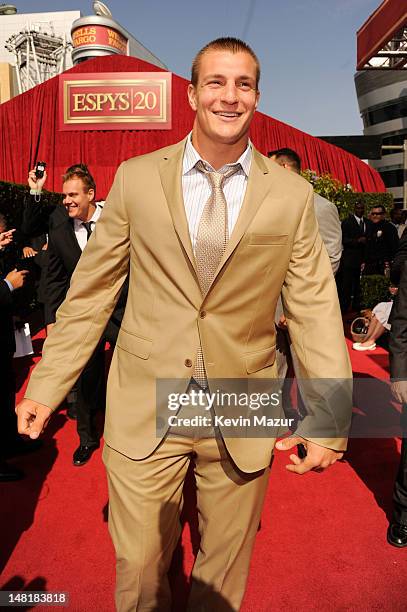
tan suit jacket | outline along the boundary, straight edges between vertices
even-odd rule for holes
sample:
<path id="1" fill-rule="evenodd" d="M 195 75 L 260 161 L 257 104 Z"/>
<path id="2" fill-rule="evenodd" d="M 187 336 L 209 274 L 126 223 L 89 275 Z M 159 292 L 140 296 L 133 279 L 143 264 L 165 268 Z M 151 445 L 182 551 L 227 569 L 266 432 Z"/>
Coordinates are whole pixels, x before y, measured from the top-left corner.
<path id="1" fill-rule="evenodd" d="M 130 281 L 128 301 L 109 372 L 105 440 L 108 445 L 131 458 L 140 459 L 151 453 L 159 442 L 156 436 L 156 379 L 179 379 L 179 391 L 184 391 L 190 379 L 198 345 L 201 340 L 208 378 L 264 378 L 276 376 L 274 314 L 278 296 L 282 293 L 289 330 L 304 377 L 327 378 L 351 378 L 351 371 L 343 334 L 336 289 L 329 260 L 319 234 L 314 212 L 312 187 L 302 178 L 279 167 L 255 150 L 242 209 L 211 288 L 202 300 L 182 197 L 182 163 L 185 140 L 175 145 L 123 162 L 119 168 L 100 219 L 75 271 L 67 297 L 57 313 L 57 323 L 45 344 L 43 358 L 31 377 L 25 396 L 55 409 L 69 391 L 97 343 L 111 314 L 130 265 Z M 240 469 L 251 473 L 269 465 L 275 439 L 236 439 L 224 439 L 229 452 Z M 341 450 L 347 444 L 342 440 L 318 440 L 321 444 Z"/>

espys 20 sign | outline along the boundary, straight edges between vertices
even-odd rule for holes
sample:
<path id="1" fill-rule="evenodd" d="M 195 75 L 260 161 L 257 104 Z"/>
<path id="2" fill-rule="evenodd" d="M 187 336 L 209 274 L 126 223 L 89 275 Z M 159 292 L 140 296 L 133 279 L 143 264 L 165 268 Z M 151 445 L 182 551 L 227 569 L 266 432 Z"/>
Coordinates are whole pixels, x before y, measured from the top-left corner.
<path id="1" fill-rule="evenodd" d="M 97 73 L 69 75 L 61 75 L 59 87 L 59 113 L 60 117 L 59 130 L 88 130 L 171 129 L 171 73 L 165 72 L 140 72 L 138 73 Z"/>

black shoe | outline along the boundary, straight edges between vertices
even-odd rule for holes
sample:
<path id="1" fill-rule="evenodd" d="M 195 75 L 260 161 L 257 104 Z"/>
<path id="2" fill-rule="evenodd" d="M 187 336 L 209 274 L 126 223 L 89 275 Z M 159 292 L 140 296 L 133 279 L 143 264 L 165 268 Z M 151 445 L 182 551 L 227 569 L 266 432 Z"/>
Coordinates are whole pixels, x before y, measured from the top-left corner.
<path id="1" fill-rule="evenodd" d="M 393 521 L 390 525 L 387 532 L 387 539 L 388 543 L 396 547 L 407 547 L 407 525 L 403 525 Z"/>
<path id="2" fill-rule="evenodd" d="M 9 482 L 16 481 L 20 480 L 24 478 L 24 473 L 20 470 L 10 465 L 4 461 L 0 461 L 0 482 Z"/>
<path id="3" fill-rule="evenodd" d="M 92 455 L 95 450 L 99 448 L 99 444 L 95 444 L 88 446 L 84 445 L 80 445 L 75 451 L 73 455 L 73 466 L 81 466 L 88 462 Z"/>
<path id="4" fill-rule="evenodd" d="M 43 441 L 39 439 L 32 440 L 30 439 L 25 440 L 21 438 L 16 438 L 16 440 L 7 447 L 5 454 L 6 458 L 9 458 L 29 454 L 38 450 L 43 446 Z"/>

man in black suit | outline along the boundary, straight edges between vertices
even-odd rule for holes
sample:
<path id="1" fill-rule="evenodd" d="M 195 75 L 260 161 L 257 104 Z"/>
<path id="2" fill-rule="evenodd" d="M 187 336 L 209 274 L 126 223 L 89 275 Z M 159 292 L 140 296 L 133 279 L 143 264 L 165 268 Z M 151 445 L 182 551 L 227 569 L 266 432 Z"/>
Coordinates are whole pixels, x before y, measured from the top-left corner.
<path id="1" fill-rule="evenodd" d="M 364 216 L 365 208 L 363 202 L 357 201 L 354 206 L 354 213 L 349 215 L 346 219 L 342 221 L 342 240 L 343 248 L 339 272 L 337 278 L 339 298 L 342 312 L 347 312 L 352 303 L 353 310 L 359 311 L 360 307 L 360 279 L 361 269 L 365 258 L 366 236 L 368 221 Z"/>
<path id="2" fill-rule="evenodd" d="M 7 273 L 4 268 L 3 251 L 13 240 L 13 230 L 6 231 L 6 221 L 4 216 L 0 214 L 0 351 L 0 395 L 1 399 L 0 406 L 0 482 L 20 480 L 24 476 L 21 471 L 7 463 L 5 459 L 20 440 L 17 431 L 17 422 L 15 412 L 15 384 L 13 366 L 13 355 L 15 351 L 15 341 L 13 319 L 13 308 L 12 293 L 23 286 L 28 270 L 19 271 L 13 270 Z"/>
<path id="3" fill-rule="evenodd" d="M 84 164 L 77 164 L 69 168 L 63 178 L 64 206 L 57 206 L 49 218 L 48 239 L 48 262 L 44 285 L 45 307 L 45 322 L 49 331 L 55 322 L 57 310 L 64 300 L 69 288 L 71 277 L 103 208 L 95 202 L 96 185 L 93 178 Z M 84 370 L 75 384 L 77 428 L 80 443 L 73 456 L 73 465 L 78 466 L 84 465 L 90 458 L 95 449 L 100 445 L 95 420 L 96 410 L 104 407 L 105 399 L 105 367 L 104 352 L 106 335 L 98 345 Z M 40 193 L 46 179 L 46 174 L 39 180 L 32 170 L 29 174 L 29 183 L 32 193 Z M 33 205 L 25 213 L 25 227 L 35 227 L 35 216 L 42 216 L 41 210 Z M 111 327 L 120 326 L 120 313 L 116 310 L 107 328 L 107 339 L 113 341 Z M 66 364 L 66 367 L 75 367 L 75 364 Z"/>
<path id="4" fill-rule="evenodd" d="M 399 468 L 393 492 L 393 518 L 387 533 L 387 539 L 390 544 L 397 547 L 407 547 L 407 258 L 399 266 L 400 275 L 398 293 L 391 313 L 391 328 L 389 344 L 390 356 L 390 368 L 392 380 L 392 391 L 397 400 L 402 403 L 402 410 L 401 423 L 403 435 Z"/>
<path id="5" fill-rule="evenodd" d="M 364 274 L 369 275 L 374 274 L 383 275 L 387 267 L 389 269 L 399 245 L 399 239 L 397 231 L 394 225 L 385 219 L 385 209 L 383 205 L 377 205 L 372 208 L 369 214 L 369 222 L 367 230 L 367 236 L 365 256 L 365 265 Z"/>
<path id="6" fill-rule="evenodd" d="M 404 263 L 407 259 L 407 230 L 405 230 L 402 235 L 400 239 L 397 251 L 392 264 L 391 269 L 390 277 L 393 284 L 397 286 L 400 284 L 400 280 L 402 267 Z"/>
<path id="7" fill-rule="evenodd" d="M 20 228 L 24 245 L 22 252 L 22 256 L 30 262 L 30 266 L 34 274 L 33 283 L 37 302 L 41 305 L 42 318 L 44 314 L 44 305 L 45 301 L 44 288 L 48 262 L 48 244 L 49 218 L 51 214 L 55 209 L 55 205 L 37 206 L 41 213 L 32 218 L 31 214 L 32 204 L 28 201 L 24 202 L 22 221 Z M 43 323 L 43 317 L 41 322 Z"/>

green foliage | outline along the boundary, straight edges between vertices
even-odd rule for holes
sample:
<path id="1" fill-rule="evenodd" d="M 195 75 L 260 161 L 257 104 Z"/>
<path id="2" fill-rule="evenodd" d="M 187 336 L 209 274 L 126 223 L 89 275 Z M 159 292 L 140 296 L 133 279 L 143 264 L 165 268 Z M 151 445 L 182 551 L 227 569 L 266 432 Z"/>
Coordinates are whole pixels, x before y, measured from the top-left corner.
<path id="1" fill-rule="evenodd" d="M 390 300 L 389 288 L 390 282 L 389 278 L 381 275 L 369 275 L 361 277 L 361 307 L 371 309 L 380 302 L 386 302 Z"/>
<path id="2" fill-rule="evenodd" d="M 0 181 L 0 212 L 5 215 L 9 228 L 19 228 L 21 224 L 23 208 L 25 202 L 27 198 L 33 198 L 29 194 L 29 188 L 25 185 L 10 183 L 11 182 Z M 52 204 L 61 203 L 61 194 L 45 191 L 43 193 L 46 199 L 47 204 L 52 205 Z"/>
<path id="3" fill-rule="evenodd" d="M 350 184 L 345 185 L 335 178 L 328 174 L 317 175 L 313 170 L 305 170 L 300 174 L 313 185 L 315 191 L 327 199 L 335 203 L 342 201 L 344 194 L 354 191 Z"/>
<path id="4" fill-rule="evenodd" d="M 383 205 L 386 211 L 386 216 L 389 217 L 389 211 L 394 207 L 393 194 L 389 193 L 357 193 L 353 192 L 345 194 L 342 204 L 338 207 L 341 220 L 345 218 L 351 213 L 353 212 L 355 203 L 360 201 L 365 204 L 365 214 L 368 215 L 371 209 L 379 205 Z"/>
<path id="5" fill-rule="evenodd" d="M 389 193 L 361 193 L 355 192 L 350 184 L 345 185 L 328 174 L 323 174 L 319 176 L 313 170 L 305 170 L 300 174 L 314 186 L 314 191 L 337 205 L 339 214 L 341 220 L 345 219 L 349 214 L 353 212 L 354 204 L 358 201 L 362 201 L 365 205 L 366 215 L 372 207 L 380 205 L 384 206 L 388 214 L 393 206 L 393 195 Z"/>

